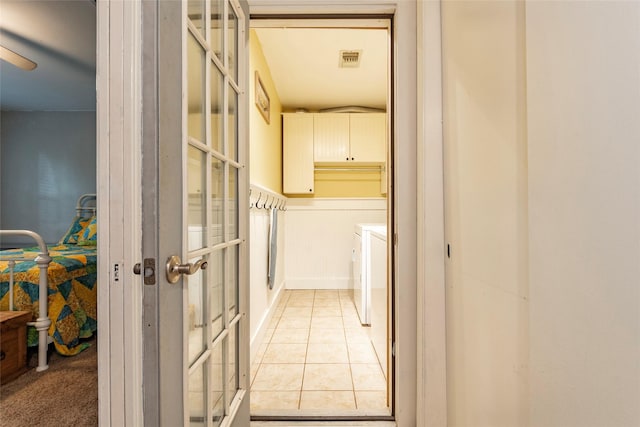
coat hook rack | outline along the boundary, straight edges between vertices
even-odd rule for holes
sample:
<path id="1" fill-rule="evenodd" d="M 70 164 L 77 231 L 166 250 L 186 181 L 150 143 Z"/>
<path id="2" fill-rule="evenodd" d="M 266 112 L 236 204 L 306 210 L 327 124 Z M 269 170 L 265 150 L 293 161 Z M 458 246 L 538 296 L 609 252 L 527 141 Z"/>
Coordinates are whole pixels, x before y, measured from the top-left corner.
<path id="1" fill-rule="evenodd" d="M 268 210 L 274 209 L 285 212 L 287 204 L 287 198 L 283 195 L 272 191 L 268 189 L 252 183 L 249 190 L 249 205 L 250 209 L 254 208 Z"/>

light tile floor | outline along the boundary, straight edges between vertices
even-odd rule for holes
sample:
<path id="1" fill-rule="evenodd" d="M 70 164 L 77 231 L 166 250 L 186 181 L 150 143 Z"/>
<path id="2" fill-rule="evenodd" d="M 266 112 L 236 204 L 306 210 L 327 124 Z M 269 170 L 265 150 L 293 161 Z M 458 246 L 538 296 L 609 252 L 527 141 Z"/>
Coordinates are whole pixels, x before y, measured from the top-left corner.
<path id="1" fill-rule="evenodd" d="M 277 412 L 289 415 L 304 415 L 306 411 L 331 415 L 362 413 L 388 413 L 386 380 L 368 335 L 368 328 L 361 325 L 351 297 L 347 290 L 286 290 L 275 312 L 251 369 L 251 411 L 253 415 L 270 414 Z"/>

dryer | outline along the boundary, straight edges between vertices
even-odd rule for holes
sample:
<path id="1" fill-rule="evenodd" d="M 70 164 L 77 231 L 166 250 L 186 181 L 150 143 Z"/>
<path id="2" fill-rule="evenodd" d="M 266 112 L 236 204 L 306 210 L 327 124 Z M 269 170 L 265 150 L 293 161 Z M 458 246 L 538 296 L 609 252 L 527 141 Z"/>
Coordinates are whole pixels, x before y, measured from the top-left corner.
<path id="1" fill-rule="evenodd" d="M 376 231 L 386 233 L 386 224 L 374 223 L 355 224 L 353 256 L 352 260 L 353 264 L 353 297 L 355 306 L 362 324 L 367 325 L 371 325 L 371 284 L 372 276 L 370 242 L 370 231 Z"/>

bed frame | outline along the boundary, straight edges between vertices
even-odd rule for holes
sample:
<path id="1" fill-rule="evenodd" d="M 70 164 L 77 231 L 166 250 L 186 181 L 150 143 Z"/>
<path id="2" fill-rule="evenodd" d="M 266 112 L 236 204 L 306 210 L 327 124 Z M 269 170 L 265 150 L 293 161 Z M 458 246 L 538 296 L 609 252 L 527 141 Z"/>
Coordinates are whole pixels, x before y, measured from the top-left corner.
<path id="1" fill-rule="evenodd" d="M 48 335 L 48 331 L 51 324 L 51 321 L 48 315 L 48 277 L 47 270 L 51 260 L 46 243 L 40 235 L 30 230 L 0 230 L 0 237 L 11 236 L 24 236 L 29 237 L 35 240 L 40 251 L 34 260 L 39 268 L 39 313 L 38 318 L 34 321 L 28 322 L 27 324 L 35 327 L 38 332 L 38 364 L 36 371 L 40 372 L 48 369 L 47 353 L 48 345 L 52 340 Z M 80 196 L 76 204 L 76 215 L 84 217 L 89 217 L 96 214 L 96 209 L 95 204 L 96 198 L 96 194 L 85 194 Z M 9 274 L 10 278 L 9 283 L 9 310 L 14 311 L 13 293 L 14 275 L 14 269 L 16 262 L 27 261 L 31 259 L 21 258 L 2 259 L 8 261 L 10 270 Z"/>

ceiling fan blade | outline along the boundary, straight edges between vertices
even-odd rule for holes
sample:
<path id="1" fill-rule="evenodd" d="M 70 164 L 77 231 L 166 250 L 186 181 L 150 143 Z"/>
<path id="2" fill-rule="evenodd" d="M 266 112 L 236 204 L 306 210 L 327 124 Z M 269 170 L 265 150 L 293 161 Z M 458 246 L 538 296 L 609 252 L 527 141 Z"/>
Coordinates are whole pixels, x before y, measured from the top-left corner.
<path id="1" fill-rule="evenodd" d="M 0 45 L 0 58 L 24 70 L 31 71 L 37 67 L 36 63 L 13 51 Z"/>

